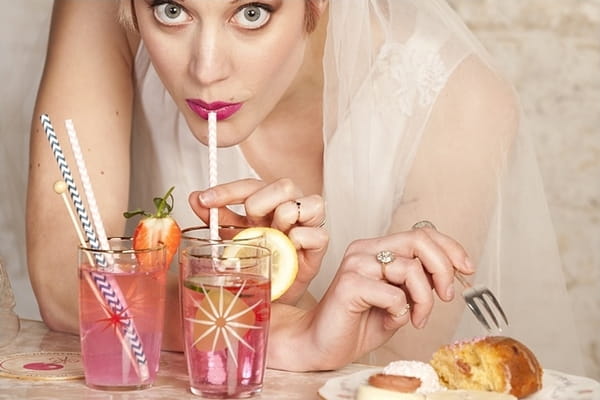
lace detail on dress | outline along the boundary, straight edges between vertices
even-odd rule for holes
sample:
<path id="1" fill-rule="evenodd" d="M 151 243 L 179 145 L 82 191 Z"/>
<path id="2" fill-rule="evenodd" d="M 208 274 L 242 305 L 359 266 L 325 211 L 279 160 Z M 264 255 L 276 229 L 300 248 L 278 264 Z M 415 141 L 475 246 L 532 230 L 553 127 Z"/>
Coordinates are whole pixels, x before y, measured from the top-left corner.
<path id="1" fill-rule="evenodd" d="M 393 101 L 381 102 L 406 116 L 412 116 L 415 104 L 425 107 L 431 105 L 439 92 L 444 86 L 448 76 L 448 69 L 442 60 L 438 51 L 422 45 L 416 45 L 410 42 L 405 44 L 397 43 L 386 43 L 382 47 L 375 63 L 374 76 L 376 93 L 392 94 Z"/>

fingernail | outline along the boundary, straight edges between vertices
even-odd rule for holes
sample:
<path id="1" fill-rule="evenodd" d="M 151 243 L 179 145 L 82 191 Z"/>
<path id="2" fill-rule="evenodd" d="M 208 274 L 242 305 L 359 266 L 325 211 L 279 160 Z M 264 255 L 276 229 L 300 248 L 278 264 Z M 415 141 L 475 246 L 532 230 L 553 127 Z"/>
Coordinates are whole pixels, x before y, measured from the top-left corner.
<path id="1" fill-rule="evenodd" d="M 473 263 L 469 257 L 467 256 L 465 259 L 464 263 L 466 268 L 471 272 L 473 272 L 475 271 L 475 267 Z"/>
<path id="2" fill-rule="evenodd" d="M 215 193 L 211 190 L 210 189 L 200 193 L 198 197 L 200 202 L 201 203 L 206 206 L 210 206 L 211 204 L 215 199 Z"/>
<path id="3" fill-rule="evenodd" d="M 428 322 L 428 318 L 427 317 L 425 318 L 419 323 L 418 322 L 417 328 L 419 329 L 423 329 L 427 323 Z"/>
<path id="4" fill-rule="evenodd" d="M 446 300 L 451 300 L 454 296 L 455 291 L 454 286 L 453 284 L 449 284 L 451 285 L 447 288 L 446 295 Z"/>

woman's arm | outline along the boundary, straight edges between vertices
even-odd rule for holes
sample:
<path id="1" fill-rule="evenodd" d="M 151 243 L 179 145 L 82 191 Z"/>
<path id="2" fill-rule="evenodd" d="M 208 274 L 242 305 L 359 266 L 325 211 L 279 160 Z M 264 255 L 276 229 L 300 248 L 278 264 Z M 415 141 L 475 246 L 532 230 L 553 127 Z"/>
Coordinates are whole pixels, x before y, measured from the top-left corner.
<path id="1" fill-rule="evenodd" d="M 421 220 L 431 220 L 439 230 L 454 238 L 464 246 L 477 267 L 497 199 L 498 186 L 513 139 L 517 131 L 519 115 L 517 101 L 513 90 L 502 78 L 495 74 L 477 58 L 470 57 L 460 64 L 450 78 L 447 85 L 439 95 L 426 129 L 405 189 L 403 200 L 394 215 L 391 231 L 395 232 L 407 230 L 415 223 Z M 395 351 L 395 358 L 402 357 L 408 359 L 428 359 L 433 346 L 451 340 L 465 306 L 457 293 L 457 300 L 444 304 L 438 299 L 424 331 L 406 327 L 399 331 L 390 344 L 389 350 L 401 348 L 401 352 Z M 410 342 L 410 347 L 401 345 Z M 456 286 L 458 292 L 463 288 Z"/>
<path id="2" fill-rule="evenodd" d="M 29 274 L 44 322 L 52 329 L 71 332 L 78 332 L 77 297 L 77 237 L 61 199 L 53 191 L 53 183 L 61 177 L 57 165 L 39 120 L 40 114 L 47 113 L 51 119 L 64 152 L 81 191 L 82 187 L 77 179 L 76 164 L 71 154 L 69 141 L 64 128 L 64 121 L 71 118 L 74 123 L 106 230 L 109 235 L 123 234 L 124 219 L 121 213 L 127 209 L 129 185 L 129 147 L 133 89 L 132 78 L 134 37 L 129 38 L 116 19 L 116 1 L 55 0 L 47 57 L 32 121 L 30 148 L 29 177 L 27 199 L 27 250 Z"/>

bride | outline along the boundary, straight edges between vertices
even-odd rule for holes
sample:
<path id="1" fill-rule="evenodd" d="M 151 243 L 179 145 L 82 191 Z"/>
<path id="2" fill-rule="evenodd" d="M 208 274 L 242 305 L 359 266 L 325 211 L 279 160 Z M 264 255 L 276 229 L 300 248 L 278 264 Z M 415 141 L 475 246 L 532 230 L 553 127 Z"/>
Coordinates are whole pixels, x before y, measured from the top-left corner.
<path id="1" fill-rule="evenodd" d="M 75 120 L 108 230 L 119 234 L 126 229 L 120 213 L 130 205 L 146 207 L 151 198 L 173 184 L 178 192 L 175 216 L 184 227 L 208 219 L 208 208 L 234 206 L 224 221 L 273 226 L 285 231 L 295 243 L 302 259 L 300 276 L 282 304 L 281 322 L 290 311 L 303 332 L 287 327 L 286 334 L 302 336 L 316 348 L 312 362 L 296 368 L 319 369 L 358 359 L 380 365 L 399 358 L 426 360 L 437 347 L 452 340 L 487 334 L 469 313 L 452 282 L 453 266 L 492 289 L 500 299 L 511 325 L 503 332 L 530 345 L 545 367 L 579 372 L 579 356 L 556 246 L 531 144 L 521 128 L 519 104 L 510 85 L 497 73 L 484 50 L 444 1 L 404 0 L 312 0 L 217 3 L 204 0 L 168 1 L 120 0 L 121 26 L 112 3 L 56 0 L 46 67 L 34 113 L 46 112 L 56 121 Z M 33 124 L 28 197 L 28 256 L 32 283 L 45 322 L 55 329 L 76 331 L 76 278 L 72 277 L 76 238 L 50 189 L 58 174 L 39 125 Z M 219 120 L 219 168 L 222 185 L 208 189 L 205 111 L 211 107 L 229 107 Z M 332 336 L 341 340 L 351 357 L 314 362 L 334 342 Z M 383 267 L 375 256 L 385 249 L 392 252 L 395 261 Z M 270 366 L 292 368 L 281 354 L 271 354 Z M 411 229 L 420 220 L 431 220 L 438 229 Z M 285 348 L 285 335 L 273 335 L 272 348 Z M 176 349 L 177 332 L 165 338 Z M 390 297 L 381 302 L 374 297 L 389 293 Z M 168 307 L 178 307 L 174 295 Z"/>

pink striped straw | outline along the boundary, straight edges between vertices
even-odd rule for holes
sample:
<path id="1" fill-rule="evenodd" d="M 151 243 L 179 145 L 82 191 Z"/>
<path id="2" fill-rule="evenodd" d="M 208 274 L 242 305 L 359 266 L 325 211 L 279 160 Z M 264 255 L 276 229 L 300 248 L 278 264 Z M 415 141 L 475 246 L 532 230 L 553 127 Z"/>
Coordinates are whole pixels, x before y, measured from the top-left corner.
<path id="1" fill-rule="evenodd" d="M 216 112 L 213 111 L 208 113 L 208 137 L 209 159 L 209 187 L 217 186 L 218 182 L 217 151 L 217 125 Z M 209 231 L 211 240 L 220 240 L 218 229 L 219 221 L 218 211 L 219 212 L 218 208 L 214 207 L 209 209 Z"/>
<path id="2" fill-rule="evenodd" d="M 90 246 L 94 249 L 101 249 L 96 233 L 89 220 L 87 213 L 75 184 L 69 167 L 49 117 L 47 114 L 42 114 L 40 118 L 44 130 L 74 205 Z M 138 375 L 144 380 L 149 377 L 147 361 L 141 340 L 133 322 L 131 318 L 124 320 L 123 332 L 119 332 L 119 337 Z M 102 298 L 112 311 L 118 313 L 126 313 L 127 308 L 122 294 L 117 283 L 103 275 L 98 273 L 91 273 L 91 277 Z M 96 260 L 101 267 L 107 267 L 107 260 L 101 255 L 97 255 Z"/>

